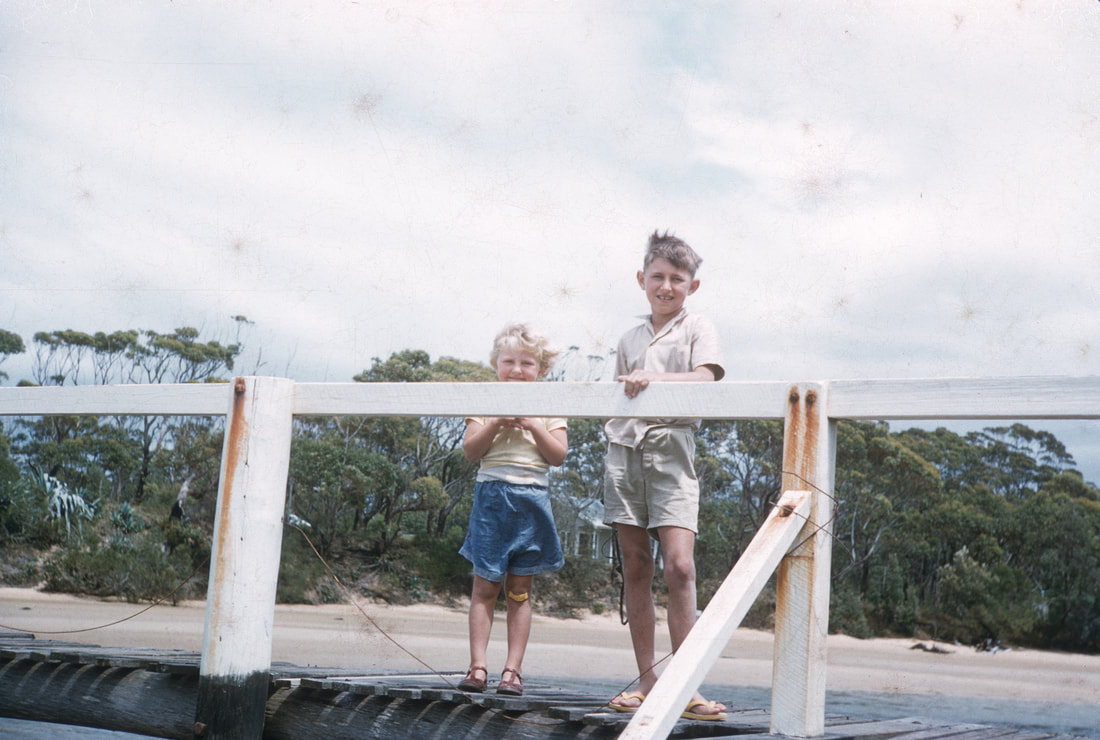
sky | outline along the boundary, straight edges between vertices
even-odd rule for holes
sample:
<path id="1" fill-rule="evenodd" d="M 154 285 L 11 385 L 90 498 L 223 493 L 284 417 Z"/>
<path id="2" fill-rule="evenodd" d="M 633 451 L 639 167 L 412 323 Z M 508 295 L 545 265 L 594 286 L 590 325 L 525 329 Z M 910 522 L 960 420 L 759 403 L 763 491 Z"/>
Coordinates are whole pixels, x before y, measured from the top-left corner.
<path id="1" fill-rule="evenodd" d="M 485 362 L 493 335 L 509 320 L 528 320 L 578 357 L 605 355 L 648 308 L 635 279 L 650 232 L 670 229 L 702 254 L 701 287 L 687 305 L 713 319 L 722 340 L 729 381 L 1100 374 L 1100 64 L 1100 3 L 1095 0 L 669 2 L 165 2 L 0 0 L 0 327 L 30 339 L 38 331 L 200 328 L 206 338 L 234 339 L 236 315 L 248 317 L 242 371 L 341 383 L 402 348 Z M 1089 479 L 1100 482 L 1100 423 L 1046 424 L 1067 444 Z M 30 375 L 30 351 L 1 365 L 12 381 Z"/>

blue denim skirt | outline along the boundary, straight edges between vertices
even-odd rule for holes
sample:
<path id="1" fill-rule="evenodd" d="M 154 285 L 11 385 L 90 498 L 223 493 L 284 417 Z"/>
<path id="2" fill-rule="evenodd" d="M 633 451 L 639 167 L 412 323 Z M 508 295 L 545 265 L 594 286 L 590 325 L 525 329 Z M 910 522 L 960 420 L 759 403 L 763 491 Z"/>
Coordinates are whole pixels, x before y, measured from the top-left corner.
<path id="1" fill-rule="evenodd" d="M 475 574 L 489 581 L 501 582 L 507 573 L 523 576 L 553 572 L 564 566 L 564 559 L 553 517 L 547 487 L 512 484 L 495 479 L 476 483 L 468 531 L 460 554 L 472 563 Z"/>

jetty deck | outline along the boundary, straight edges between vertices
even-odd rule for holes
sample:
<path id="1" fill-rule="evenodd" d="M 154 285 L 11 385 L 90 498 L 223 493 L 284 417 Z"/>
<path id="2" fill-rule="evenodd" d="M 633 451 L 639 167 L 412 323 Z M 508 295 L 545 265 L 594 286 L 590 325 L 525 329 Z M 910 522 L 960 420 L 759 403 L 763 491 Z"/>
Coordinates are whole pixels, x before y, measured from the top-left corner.
<path id="1" fill-rule="evenodd" d="M 309 667 L 278 663 L 272 665 L 263 736 L 272 740 L 320 736 L 334 740 L 368 738 L 576 738 L 597 739 L 618 737 L 631 716 L 608 709 L 606 699 L 589 689 L 527 681 L 524 697 L 464 693 L 454 688 L 462 674 L 404 673 L 359 673 L 353 670 Z M 169 738 L 201 738 L 204 730 L 193 721 L 199 678 L 200 653 L 191 651 L 110 648 L 36 638 L 22 633 L 0 633 L 0 716 L 108 729 Z M 958 724 L 913 717 L 875 721 L 845 715 L 826 715 L 827 740 L 1073 740 L 1073 736 L 977 724 Z M 725 722 L 679 721 L 669 738 L 724 738 L 742 740 L 780 740 L 784 736 L 770 734 L 770 713 L 764 709 L 730 707 Z"/>

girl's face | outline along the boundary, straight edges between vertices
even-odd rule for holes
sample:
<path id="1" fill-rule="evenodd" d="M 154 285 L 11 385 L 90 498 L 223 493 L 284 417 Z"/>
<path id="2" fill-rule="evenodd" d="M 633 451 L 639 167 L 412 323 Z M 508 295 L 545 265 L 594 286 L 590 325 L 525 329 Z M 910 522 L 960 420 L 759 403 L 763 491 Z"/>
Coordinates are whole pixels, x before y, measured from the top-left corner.
<path id="1" fill-rule="evenodd" d="M 528 382 L 537 380 L 539 376 L 539 364 L 534 355 L 529 352 L 519 349 L 506 349 L 500 352 L 496 362 L 496 368 L 499 380 L 506 381 Z"/>

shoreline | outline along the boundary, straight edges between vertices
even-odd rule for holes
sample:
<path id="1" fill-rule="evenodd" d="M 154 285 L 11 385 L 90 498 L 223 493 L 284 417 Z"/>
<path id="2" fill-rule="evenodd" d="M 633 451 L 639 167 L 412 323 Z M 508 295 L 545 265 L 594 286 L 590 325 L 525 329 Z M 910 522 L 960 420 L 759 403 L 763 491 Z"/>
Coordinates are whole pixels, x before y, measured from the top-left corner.
<path id="1" fill-rule="evenodd" d="M 841 635 L 828 636 L 827 690 L 832 693 L 871 692 L 883 695 L 989 699 L 1057 704 L 1100 705 L 1100 656 L 1016 648 L 995 652 L 979 652 L 970 647 L 913 638 L 874 638 L 862 640 Z M 465 608 L 430 605 L 395 606 L 362 602 L 351 605 L 276 605 L 272 660 L 300 665 L 380 671 L 461 671 L 468 665 L 468 639 Z M 201 651 L 206 604 L 198 600 L 159 606 L 44 592 L 28 588 L 0 587 L 0 630 L 28 630 L 40 638 L 124 648 L 133 647 Z M 564 619 L 535 614 L 524 669 L 524 675 L 570 677 L 612 686 L 627 686 L 637 674 L 627 630 L 615 613 Z M 770 689 L 773 645 L 771 632 L 738 628 L 709 673 L 707 685 Z M 496 619 L 490 646 L 490 674 L 496 676 L 505 652 L 504 619 Z M 670 650 L 662 621 L 658 628 L 658 656 Z"/>

